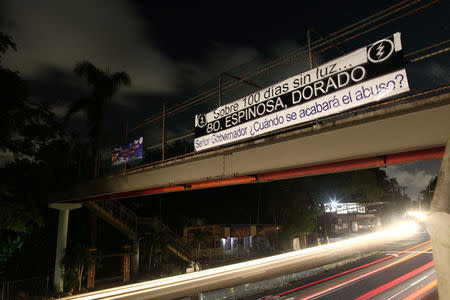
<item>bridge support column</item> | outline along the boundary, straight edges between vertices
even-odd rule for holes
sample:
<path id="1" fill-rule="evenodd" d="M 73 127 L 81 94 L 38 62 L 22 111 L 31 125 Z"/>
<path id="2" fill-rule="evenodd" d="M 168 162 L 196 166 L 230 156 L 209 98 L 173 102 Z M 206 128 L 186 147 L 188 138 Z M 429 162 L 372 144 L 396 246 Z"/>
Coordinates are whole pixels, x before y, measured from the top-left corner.
<path id="1" fill-rule="evenodd" d="M 132 279 L 136 279 L 137 276 L 139 271 L 139 255 L 140 248 L 139 239 L 137 238 L 132 241 L 132 249 L 133 253 L 131 259 L 131 267 Z"/>
<path id="2" fill-rule="evenodd" d="M 56 252 L 55 261 L 54 274 L 53 287 L 56 292 L 63 292 L 63 269 L 61 265 L 61 261 L 64 255 L 67 243 L 67 236 L 69 216 L 69 211 L 72 209 L 82 208 L 82 204 L 64 203 L 50 203 L 48 208 L 58 209 L 59 211 L 58 229 L 57 234 Z"/>
<path id="3" fill-rule="evenodd" d="M 449 137 L 446 147 L 432 202 L 430 212 L 426 221 L 428 231 L 431 237 L 431 241 L 433 249 L 433 256 L 436 263 L 435 267 L 438 283 L 438 289 L 439 299 L 446 299 L 450 293 L 450 139 Z"/>

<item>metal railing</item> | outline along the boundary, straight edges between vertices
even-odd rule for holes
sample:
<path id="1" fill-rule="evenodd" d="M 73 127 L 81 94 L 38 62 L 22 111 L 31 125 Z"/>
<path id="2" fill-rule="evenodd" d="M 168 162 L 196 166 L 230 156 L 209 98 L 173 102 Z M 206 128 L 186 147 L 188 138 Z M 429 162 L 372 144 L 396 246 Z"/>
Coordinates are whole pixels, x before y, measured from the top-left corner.
<path id="1" fill-rule="evenodd" d="M 46 299 L 49 297 L 50 289 L 50 276 L 46 275 L 47 276 L 40 276 L 19 280 L 4 281 L 0 282 L 0 300 L 7 300 L 30 299 L 34 300 L 41 299 Z"/>
<path id="2" fill-rule="evenodd" d="M 202 260 L 207 258 L 205 251 L 196 249 L 191 245 L 185 241 L 176 234 L 165 224 L 158 218 L 138 218 L 137 221 L 138 224 L 149 224 L 157 228 L 163 232 L 169 243 L 171 245 L 178 251 L 185 256 L 192 260 L 196 260 L 197 261 Z"/>
<path id="3" fill-rule="evenodd" d="M 137 232 L 137 216 L 129 209 L 118 201 L 114 200 L 106 200 L 108 201 L 102 200 L 104 201 L 99 201 L 91 202 L 90 205 L 98 206 L 99 207 L 108 213 L 114 218 L 118 220 L 122 223 L 129 227 L 132 231 Z"/>
<path id="4" fill-rule="evenodd" d="M 150 225 L 162 231 L 168 240 L 169 244 L 182 254 L 192 260 L 196 260 L 205 259 L 208 255 L 202 250 L 199 251 L 173 232 L 167 225 L 157 218 L 147 218 L 137 217 L 136 214 L 116 200 L 105 200 L 101 201 L 90 202 L 88 205 L 97 206 L 114 218 L 128 227 L 137 234 L 140 232 L 140 225 Z"/>

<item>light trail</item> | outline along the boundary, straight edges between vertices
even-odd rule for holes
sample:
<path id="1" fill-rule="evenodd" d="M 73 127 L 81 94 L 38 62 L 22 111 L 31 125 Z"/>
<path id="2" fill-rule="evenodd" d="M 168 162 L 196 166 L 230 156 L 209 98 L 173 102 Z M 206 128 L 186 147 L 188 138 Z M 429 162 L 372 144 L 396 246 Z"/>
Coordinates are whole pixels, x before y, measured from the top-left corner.
<path id="1" fill-rule="evenodd" d="M 413 235 L 416 231 L 417 225 L 412 222 L 407 222 L 386 230 L 372 233 L 337 242 L 319 246 L 286 253 L 245 262 L 176 276 L 119 287 L 112 288 L 80 295 L 67 297 L 61 299 L 83 299 L 87 300 L 96 299 L 115 299 L 135 295 L 179 287 L 182 286 L 187 289 L 197 282 L 205 282 L 209 280 L 223 279 L 229 275 L 244 277 L 247 272 L 255 272 L 262 268 L 279 267 L 279 263 L 293 263 L 298 262 L 304 259 L 311 259 L 315 256 L 328 254 L 333 250 L 339 250 L 342 252 L 346 250 L 352 250 L 357 246 L 366 247 L 377 242 L 382 242 L 391 239 L 405 238 L 409 235 Z"/>
<path id="2" fill-rule="evenodd" d="M 352 272 L 375 264 L 395 257 L 404 253 L 425 253 L 427 252 L 417 251 L 411 252 L 411 250 L 415 249 L 428 243 L 430 243 L 430 241 L 428 241 L 412 247 L 394 254 L 388 256 L 384 258 L 376 260 L 366 264 L 345 271 L 338 274 L 333 275 L 326 278 L 321 279 L 295 288 L 275 295 L 264 298 L 261 300 L 268 300 L 296 291 L 309 286 L 322 282 L 341 276 Z"/>
<path id="3" fill-rule="evenodd" d="M 392 281 L 381 286 L 355 299 L 356 300 L 365 300 L 369 299 L 390 288 L 420 273 L 433 266 L 436 262 L 432 261 L 403 275 L 397 278 Z"/>
<path id="4" fill-rule="evenodd" d="M 405 300 L 413 300 L 417 299 L 423 295 L 427 293 L 431 290 L 437 286 L 437 279 L 434 279 L 434 280 L 422 288 L 402 299 Z"/>
<path id="5" fill-rule="evenodd" d="M 320 295 L 322 295 L 336 289 L 346 285 L 357 281 L 379 272 L 387 269 L 393 266 L 410 259 L 423 253 L 431 249 L 431 247 L 429 247 L 424 250 L 414 254 L 411 254 L 399 260 L 387 265 L 364 274 L 358 276 L 338 284 L 315 293 L 299 299 L 300 300 L 304 300 L 311 299 Z"/>
<path id="6" fill-rule="evenodd" d="M 409 289 L 413 286 L 426 279 L 430 276 L 436 273 L 434 272 L 436 271 L 432 270 L 429 272 L 424 276 L 418 280 L 411 284 L 407 287 L 401 290 L 395 294 L 385 300 L 389 300 L 393 299 L 402 293 Z"/>

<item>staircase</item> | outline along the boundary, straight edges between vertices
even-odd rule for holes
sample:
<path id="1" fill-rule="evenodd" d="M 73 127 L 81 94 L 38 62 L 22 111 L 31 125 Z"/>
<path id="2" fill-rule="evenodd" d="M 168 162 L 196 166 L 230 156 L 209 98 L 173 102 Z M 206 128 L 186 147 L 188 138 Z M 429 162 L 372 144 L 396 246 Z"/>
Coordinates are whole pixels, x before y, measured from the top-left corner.
<path id="1" fill-rule="evenodd" d="M 115 200 L 109 200 L 107 201 L 96 201 L 84 202 L 83 205 L 99 217 L 111 225 L 122 233 L 132 238 L 136 238 L 138 236 L 137 231 L 137 218 L 135 214 L 130 210 L 124 206 L 119 202 Z"/>
<path id="2" fill-rule="evenodd" d="M 202 261 L 207 259 L 207 255 L 201 250 L 200 253 L 176 234 L 165 224 L 157 218 L 144 218 L 138 217 L 129 209 L 116 200 L 109 200 L 105 201 L 98 201 L 84 202 L 83 205 L 99 217 L 130 238 L 130 239 L 134 239 L 145 234 L 145 230 L 150 225 L 153 229 L 160 230 L 168 240 L 167 248 L 180 258 L 187 262 L 196 261 Z"/>
<path id="3" fill-rule="evenodd" d="M 161 220 L 157 218 L 137 218 L 137 224 L 141 226 L 144 225 L 149 225 L 156 229 L 161 230 L 164 235 L 168 240 L 168 244 L 167 248 L 179 257 L 186 261 L 186 262 L 197 261 L 197 262 L 206 260 L 208 257 L 204 251 L 200 250 L 200 252 L 182 239 L 177 235 L 165 224 Z"/>

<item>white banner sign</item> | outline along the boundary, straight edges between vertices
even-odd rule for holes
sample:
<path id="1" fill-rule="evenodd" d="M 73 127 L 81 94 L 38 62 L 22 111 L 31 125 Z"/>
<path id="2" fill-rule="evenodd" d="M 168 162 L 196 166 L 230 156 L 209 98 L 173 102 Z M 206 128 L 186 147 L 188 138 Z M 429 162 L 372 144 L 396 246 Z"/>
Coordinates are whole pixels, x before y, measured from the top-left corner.
<path id="1" fill-rule="evenodd" d="M 195 150 L 198 151 L 250 138 L 273 131 L 345 111 L 358 106 L 369 104 L 394 95 L 409 91 L 409 87 L 405 70 L 403 66 L 401 50 L 400 33 L 396 33 L 391 37 L 384 39 L 304 73 L 295 76 L 243 98 L 218 108 L 206 114 L 196 115 L 195 121 L 196 137 L 194 141 Z"/>

